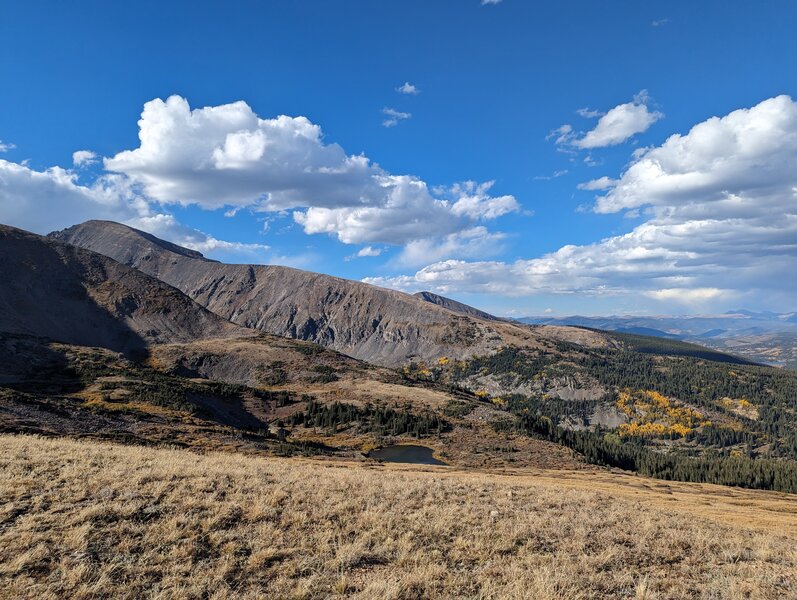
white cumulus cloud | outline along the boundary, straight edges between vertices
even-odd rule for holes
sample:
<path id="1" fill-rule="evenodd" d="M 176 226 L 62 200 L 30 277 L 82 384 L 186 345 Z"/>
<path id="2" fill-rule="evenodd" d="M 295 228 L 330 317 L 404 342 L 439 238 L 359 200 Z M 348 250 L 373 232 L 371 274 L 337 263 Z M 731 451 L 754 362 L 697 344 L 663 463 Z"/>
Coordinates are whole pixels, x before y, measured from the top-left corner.
<path id="1" fill-rule="evenodd" d="M 369 246 L 365 246 L 356 253 L 358 257 L 375 257 L 381 255 L 382 249 Z"/>
<path id="2" fill-rule="evenodd" d="M 147 197 L 162 203 L 196 204 L 206 209 L 251 207 L 260 211 L 294 210 L 294 219 L 309 234 L 331 234 L 345 244 L 376 243 L 403 245 L 410 241 L 445 236 L 520 209 L 514 196 L 490 196 L 491 184 L 462 183 L 434 193 L 418 177 L 390 174 L 361 155 L 349 155 L 338 145 L 324 142 L 321 128 L 303 117 L 280 116 L 272 119 L 260 119 L 245 102 L 194 109 L 181 97 L 173 96 L 164 101 L 159 99 L 146 103 L 139 124 L 140 146 L 104 160 L 106 169 L 123 175 Z M 410 115 L 396 111 L 385 113 L 392 118 L 406 118 Z"/>
<path id="3" fill-rule="evenodd" d="M 370 279 L 374 283 L 407 290 L 433 289 L 443 293 L 477 292 L 514 296 L 541 294 L 641 295 L 656 301 L 698 305 L 758 297 L 789 304 L 797 290 L 794 265 L 797 260 L 797 168 L 797 103 L 785 95 L 697 124 L 687 134 L 671 136 L 663 145 L 635 153 L 628 168 L 615 180 L 601 178 L 583 186 L 587 189 L 605 190 L 596 200 L 595 211 L 603 213 L 644 210 L 647 220 L 629 232 L 586 245 L 569 245 L 547 255 L 511 262 L 448 260 L 432 263 L 411 275 Z"/>
<path id="4" fill-rule="evenodd" d="M 618 105 L 604 113 L 584 108 L 577 111 L 580 116 L 588 118 L 600 117 L 594 128 L 582 135 L 578 134 L 570 124 L 563 125 L 551 132 L 546 139 L 553 139 L 558 146 L 589 150 L 621 144 L 635 135 L 645 132 L 654 123 L 664 117 L 663 113 L 649 108 L 650 98 L 646 90 L 641 90 L 632 101 Z"/>
<path id="5" fill-rule="evenodd" d="M 125 176 L 107 175 L 99 178 L 90 185 L 80 185 L 74 172 L 56 166 L 40 172 L 21 164 L 0 160 L 0 222 L 41 234 L 45 234 L 91 219 L 111 220 L 124 223 L 181 245 L 206 253 L 248 255 L 262 254 L 269 247 L 258 244 L 246 244 L 224 241 L 179 223 L 173 216 L 159 212 L 145 199 L 136 194 Z"/>
<path id="6" fill-rule="evenodd" d="M 648 94 L 644 90 L 635 97 L 633 101 L 616 106 L 600 117 L 596 126 L 583 137 L 574 142 L 575 146 L 582 149 L 598 148 L 620 144 L 635 135 L 644 132 L 654 123 L 664 116 L 661 112 L 652 110 L 647 106 L 648 100 Z"/>
<path id="7" fill-rule="evenodd" d="M 135 149 L 121 152 L 103 162 L 107 170 L 124 174 L 142 189 L 146 196 L 163 203 L 197 204 L 208 209 L 232 206 L 259 206 L 272 210 L 317 204 L 331 206 L 367 202 L 381 191 L 372 177 L 379 172 L 364 156 L 348 156 L 339 145 L 323 143 L 321 129 L 304 117 L 279 116 L 272 119 L 260 119 L 244 101 L 192 110 L 186 100 L 178 96 L 171 96 L 165 101 L 158 99 L 146 103 L 139 122 L 140 146 Z"/>
<path id="8" fill-rule="evenodd" d="M 420 93 L 420 90 L 414 85 L 406 81 L 404 84 L 396 88 L 397 92 L 408 95 L 416 95 Z"/>
<path id="9" fill-rule="evenodd" d="M 179 224 L 167 211 L 169 204 L 194 205 L 210 210 L 221 209 L 230 217 L 242 208 L 273 214 L 291 214 L 307 234 L 325 233 L 347 244 L 389 244 L 402 246 L 419 241 L 436 248 L 455 248 L 449 236 L 476 228 L 520 208 L 514 196 L 489 194 L 493 183 L 466 182 L 431 191 L 425 182 L 411 175 L 392 175 L 362 155 L 348 155 L 339 145 L 325 142 L 321 128 L 304 117 L 279 116 L 263 120 L 244 102 L 193 109 L 180 95 L 146 102 L 139 123 L 139 146 L 102 160 L 106 172 L 87 185 L 79 183 L 77 171 L 56 167 L 38 172 L 22 164 L 0 160 L 0 219 L 7 223 L 43 233 L 89 219 L 107 219 L 129 223 L 200 251 L 249 253 L 268 250 L 263 244 L 238 244 L 217 239 Z M 92 151 L 80 150 L 72 155 L 76 170 L 99 159 Z M 397 111 L 386 114 L 397 119 L 410 117 Z"/>
<path id="10" fill-rule="evenodd" d="M 447 190 L 438 190 L 452 198 L 450 209 L 452 214 L 461 217 L 466 217 L 474 221 L 482 219 L 491 220 L 519 210 L 519 205 L 514 196 L 506 195 L 495 197 L 490 196 L 489 192 L 495 182 L 493 181 L 482 183 L 468 181 L 455 184 Z"/>
<path id="11" fill-rule="evenodd" d="M 262 259 L 265 251 L 270 249 L 268 245 L 256 243 L 245 243 L 220 240 L 199 230 L 180 223 L 174 216 L 166 214 L 155 214 L 127 220 L 126 224 L 148 232 L 156 236 L 170 241 L 205 254 L 233 254 Z"/>
<path id="12" fill-rule="evenodd" d="M 485 226 L 478 226 L 452 233 L 438 239 L 424 239 L 409 241 L 394 262 L 402 266 L 418 266 L 433 261 L 447 260 L 455 257 L 460 258 L 480 258 L 493 256 L 501 252 L 506 235 L 499 232 L 489 232 Z"/>
<path id="13" fill-rule="evenodd" d="M 385 202 L 378 205 L 335 208 L 313 207 L 294 213 L 294 220 L 301 225 L 307 234 L 325 233 L 334 235 L 343 243 L 352 244 L 374 242 L 403 245 L 411 241 L 445 236 L 470 227 L 474 222 L 493 219 L 516 210 L 520 207 L 513 196 L 492 197 L 488 193 L 492 183 L 480 184 L 469 182 L 455 185 L 447 190 L 436 191 L 452 196 L 452 200 L 434 196 L 424 181 L 410 176 L 383 176 L 379 181 L 386 191 Z"/>
<path id="14" fill-rule="evenodd" d="M 789 96 L 779 96 L 762 102 L 752 108 L 737 110 L 723 117 L 713 117 L 693 127 L 688 134 L 671 136 L 662 146 L 637 152 L 634 161 L 611 192 L 597 200 L 596 211 L 606 213 L 648 205 L 687 211 L 695 214 L 718 211 L 725 217 L 737 213 L 742 217 L 752 212 L 762 212 L 773 202 L 780 208 L 784 205 L 794 208 L 794 188 L 797 184 L 797 105 Z"/>
<path id="15" fill-rule="evenodd" d="M 97 162 L 97 156 L 94 152 L 85 150 L 74 151 L 72 156 L 73 164 L 74 166 L 79 167 L 87 166 L 96 162 Z"/>
<path id="16" fill-rule="evenodd" d="M 38 171 L 18 163 L 0 160 L 0 222 L 42 234 L 90 219 L 106 219 L 122 221 L 150 214 L 149 204 L 134 195 L 122 177 L 108 176 L 99 179 L 90 186 L 78 185 L 74 172 L 58 167 Z"/>

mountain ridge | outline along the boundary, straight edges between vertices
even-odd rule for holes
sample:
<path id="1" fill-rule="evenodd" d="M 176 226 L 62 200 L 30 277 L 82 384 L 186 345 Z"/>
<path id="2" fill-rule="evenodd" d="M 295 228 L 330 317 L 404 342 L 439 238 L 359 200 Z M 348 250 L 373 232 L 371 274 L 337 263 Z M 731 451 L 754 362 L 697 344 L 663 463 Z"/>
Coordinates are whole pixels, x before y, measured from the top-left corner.
<path id="1" fill-rule="evenodd" d="M 461 314 L 465 314 L 489 321 L 505 321 L 506 319 L 501 318 L 471 306 L 444 296 L 427 291 L 421 291 L 412 295 L 435 305 L 441 306 L 450 310 Z"/>
<path id="2" fill-rule="evenodd" d="M 200 255 L 188 255 L 152 240 L 150 235 L 127 226 L 111 222 L 89 221 L 51 234 L 51 238 L 99 252 L 172 285 L 209 310 L 239 325 L 279 335 L 315 342 L 360 359 L 385 366 L 398 366 L 412 360 L 433 361 L 452 354 L 464 357 L 493 352 L 507 343 L 539 344 L 543 338 L 577 335 L 601 344 L 600 336 L 563 331 L 556 328 L 532 328 L 499 320 L 488 320 L 454 311 L 435 303 L 400 292 L 346 279 L 279 266 L 261 265 L 233 265 L 209 261 Z"/>

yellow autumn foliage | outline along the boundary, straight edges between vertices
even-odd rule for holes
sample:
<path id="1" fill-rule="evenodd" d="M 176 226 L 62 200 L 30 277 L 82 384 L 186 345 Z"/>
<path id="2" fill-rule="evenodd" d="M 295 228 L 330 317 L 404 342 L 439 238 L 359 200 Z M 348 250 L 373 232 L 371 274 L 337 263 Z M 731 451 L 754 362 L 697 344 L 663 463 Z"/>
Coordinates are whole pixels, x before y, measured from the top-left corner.
<path id="1" fill-rule="evenodd" d="M 643 423 L 631 422 L 633 423 L 624 424 L 619 427 L 619 434 L 624 437 L 648 437 L 665 435 L 668 431 L 668 427 L 666 425 L 659 423 Z"/>
<path id="2" fill-rule="evenodd" d="M 621 437 L 629 437 L 633 436 L 644 437 L 676 436 L 684 437 L 696 428 L 710 424 L 710 422 L 704 419 L 702 414 L 656 391 L 650 390 L 634 390 L 624 389 L 618 395 L 616 405 L 619 410 L 630 418 L 631 422 L 620 426 L 617 431 Z"/>

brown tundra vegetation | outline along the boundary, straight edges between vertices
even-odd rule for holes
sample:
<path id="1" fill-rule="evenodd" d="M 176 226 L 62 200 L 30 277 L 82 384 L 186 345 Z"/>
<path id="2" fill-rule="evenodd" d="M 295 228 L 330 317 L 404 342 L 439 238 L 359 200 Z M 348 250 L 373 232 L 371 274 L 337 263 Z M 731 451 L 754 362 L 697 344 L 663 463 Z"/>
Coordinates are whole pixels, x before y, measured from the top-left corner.
<path id="1" fill-rule="evenodd" d="M 658 481 L 597 470 L 495 473 L 428 467 L 254 456 L 114 445 L 100 442 L 4 435 L 0 437 L 0 595 L 4 598 L 150 598 L 154 599 L 301 598 L 417 599 L 422 598 L 517 598 L 754 599 L 797 598 L 797 514 L 793 498 L 783 494 Z"/>

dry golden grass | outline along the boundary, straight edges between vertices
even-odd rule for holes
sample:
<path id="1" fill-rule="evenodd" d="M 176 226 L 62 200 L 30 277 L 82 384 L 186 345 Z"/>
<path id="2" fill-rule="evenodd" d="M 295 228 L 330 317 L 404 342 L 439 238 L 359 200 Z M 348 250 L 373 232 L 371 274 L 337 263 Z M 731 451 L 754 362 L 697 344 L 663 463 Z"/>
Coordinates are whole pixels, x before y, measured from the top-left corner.
<path id="1" fill-rule="evenodd" d="M 668 484 L 620 475 L 575 472 L 504 475 L 455 470 L 212 454 L 23 436 L 0 436 L 0 595 L 5 598 L 323 598 L 681 598 L 794 598 L 797 594 L 797 531 L 792 499 L 779 495 L 684 484 Z M 672 496 L 680 506 L 671 511 L 665 499 Z M 746 515 L 746 519 L 724 519 L 724 514 Z"/>

